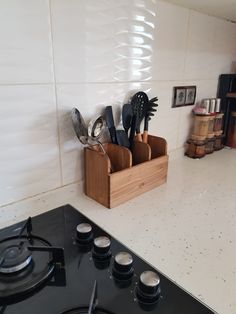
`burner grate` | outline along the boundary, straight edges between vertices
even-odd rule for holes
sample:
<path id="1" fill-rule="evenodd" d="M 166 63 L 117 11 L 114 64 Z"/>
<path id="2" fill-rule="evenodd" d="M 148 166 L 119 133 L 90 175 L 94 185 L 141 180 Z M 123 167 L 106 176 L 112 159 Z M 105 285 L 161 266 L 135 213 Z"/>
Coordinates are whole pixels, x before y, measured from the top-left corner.
<path id="1" fill-rule="evenodd" d="M 46 240 L 40 237 L 31 234 L 32 228 L 31 218 L 29 218 L 23 226 L 17 236 L 7 237 L 0 241 L 0 302 L 14 302 L 15 298 L 18 298 L 28 293 L 33 291 L 47 281 L 50 280 L 53 275 L 55 276 L 57 271 L 64 268 L 65 264 L 64 257 L 64 248 L 54 247 Z M 27 235 L 22 235 L 25 230 L 27 231 Z M 55 284 L 58 282 L 55 279 Z"/>

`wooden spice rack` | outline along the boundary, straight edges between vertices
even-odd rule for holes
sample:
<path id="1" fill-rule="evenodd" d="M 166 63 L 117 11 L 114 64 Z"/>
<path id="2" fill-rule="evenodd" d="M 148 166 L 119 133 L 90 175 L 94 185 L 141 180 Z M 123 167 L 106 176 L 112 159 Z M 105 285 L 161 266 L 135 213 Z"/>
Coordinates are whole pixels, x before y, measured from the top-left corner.
<path id="1" fill-rule="evenodd" d="M 164 138 L 148 135 L 148 144 L 140 142 L 135 142 L 132 152 L 127 148 L 110 143 L 103 144 L 108 156 L 105 155 L 100 151 L 98 146 L 94 146 L 93 149 L 89 148 L 85 148 L 84 152 L 85 168 L 85 194 L 108 208 L 113 208 L 141 194 L 165 183 L 167 179 L 168 161 L 167 148 L 167 144 Z"/>

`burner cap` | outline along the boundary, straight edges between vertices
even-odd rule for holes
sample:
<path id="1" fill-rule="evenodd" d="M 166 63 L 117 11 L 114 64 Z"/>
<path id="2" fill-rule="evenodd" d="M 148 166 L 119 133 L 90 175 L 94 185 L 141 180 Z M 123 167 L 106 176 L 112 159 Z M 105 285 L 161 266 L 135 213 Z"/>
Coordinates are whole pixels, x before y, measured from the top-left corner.
<path id="1" fill-rule="evenodd" d="M 3 259 L 3 261 L 1 264 L 0 269 L 0 273 L 9 274 L 9 273 L 13 273 L 19 271 L 23 269 L 31 263 L 32 257 L 31 253 L 28 249 L 24 244 L 16 244 L 8 246 L 1 251 L 0 256 L 0 260 Z"/>

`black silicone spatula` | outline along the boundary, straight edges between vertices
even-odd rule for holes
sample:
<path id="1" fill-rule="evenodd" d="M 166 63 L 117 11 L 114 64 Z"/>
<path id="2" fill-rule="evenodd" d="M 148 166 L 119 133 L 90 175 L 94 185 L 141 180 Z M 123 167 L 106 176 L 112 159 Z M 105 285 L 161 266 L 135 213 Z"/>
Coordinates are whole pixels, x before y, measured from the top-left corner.
<path id="1" fill-rule="evenodd" d="M 106 106 L 105 111 L 106 121 L 109 131 L 112 143 L 117 144 L 116 134 L 116 130 L 114 122 L 112 107 L 113 106 Z"/>
<path id="2" fill-rule="evenodd" d="M 129 148 L 130 146 L 130 144 L 128 136 L 126 132 L 124 131 L 126 130 L 119 129 L 117 130 L 116 131 L 116 136 L 118 145 L 123 146 Z"/>
<path id="3" fill-rule="evenodd" d="M 142 135 L 141 137 L 140 127 L 141 123 L 145 116 L 148 108 L 149 102 L 149 100 L 147 94 L 144 92 L 140 91 L 133 96 L 131 100 L 131 104 L 134 117 L 135 115 L 136 117 L 136 125 L 137 141 L 142 141 Z"/>
<path id="4" fill-rule="evenodd" d="M 130 103 L 126 103 L 128 104 L 124 104 L 122 108 L 122 121 L 125 132 L 128 134 L 128 132 L 131 126 L 132 118 L 133 114 L 132 107 Z"/>
<path id="5" fill-rule="evenodd" d="M 149 121 L 150 121 L 152 116 L 154 116 L 154 112 L 158 111 L 157 110 L 156 107 L 159 105 L 155 102 L 159 99 L 156 97 L 155 97 L 150 100 L 149 101 L 149 102 L 145 116 L 144 124 L 143 141 L 145 143 L 149 142 L 148 141 L 148 133 Z"/>

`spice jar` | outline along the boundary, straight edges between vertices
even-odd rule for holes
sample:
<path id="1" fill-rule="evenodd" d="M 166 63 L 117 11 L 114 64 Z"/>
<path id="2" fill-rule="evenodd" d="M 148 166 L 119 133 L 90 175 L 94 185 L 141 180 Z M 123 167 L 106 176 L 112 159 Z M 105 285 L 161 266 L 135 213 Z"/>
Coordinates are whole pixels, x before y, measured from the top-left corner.
<path id="1" fill-rule="evenodd" d="M 205 149 L 206 154 L 210 154 L 214 152 L 214 148 L 215 140 L 214 134 L 213 137 L 207 138 L 206 142 Z"/>
<path id="2" fill-rule="evenodd" d="M 222 141 L 223 137 L 223 135 L 217 135 L 219 136 L 215 136 L 214 150 L 217 151 L 222 149 L 223 147 Z"/>
<path id="3" fill-rule="evenodd" d="M 220 113 L 216 114 L 214 121 L 214 133 L 217 132 L 221 131 L 222 127 L 223 118 L 224 114 L 223 113 Z"/>
<path id="4" fill-rule="evenodd" d="M 208 133 L 207 137 L 210 138 L 212 138 L 214 135 L 214 128 L 215 120 L 215 116 L 211 116 L 209 117 L 208 126 Z"/>
<path id="5" fill-rule="evenodd" d="M 205 152 L 205 147 L 206 141 L 198 141 L 191 139 L 187 141 L 187 146 L 186 155 L 191 158 L 200 158 L 204 157 L 206 153 Z"/>
<path id="6" fill-rule="evenodd" d="M 208 133 L 208 127 L 209 119 L 212 117 L 208 116 L 195 115 L 194 124 L 193 136 L 194 135 L 199 136 L 205 139 Z"/>

